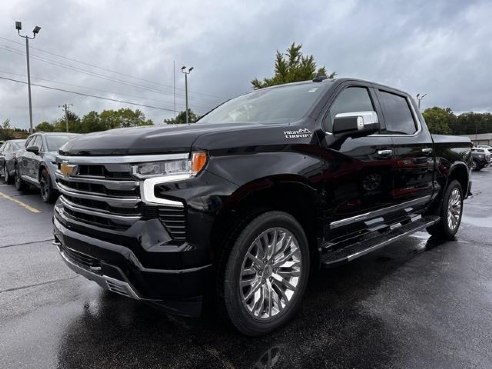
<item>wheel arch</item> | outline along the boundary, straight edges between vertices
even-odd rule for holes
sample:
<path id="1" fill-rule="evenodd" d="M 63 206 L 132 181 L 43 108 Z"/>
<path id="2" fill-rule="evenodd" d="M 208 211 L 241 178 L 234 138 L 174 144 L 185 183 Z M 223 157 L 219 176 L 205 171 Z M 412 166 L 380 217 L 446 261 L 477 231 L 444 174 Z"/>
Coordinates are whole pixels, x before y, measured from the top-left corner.
<path id="1" fill-rule="evenodd" d="M 305 178 L 297 175 L 289 175 L 287 176 L 275 176 L 258 179 L 241 186 L 232 194 L 215 219 L 211 234 L 212 252 L 216 257 L 224 252 L 224 247 L 239 234 L 242 229 L 257 216 L 269 210 L 283 211 L 293 216 L 303 228 L 309 243 L 310 254 L 314 267 L 319 262 L 318 245 L 321 234 L 322 226 L 320 212 L 320 197 L 318 191 L 306 182 Z"/>
<path id="2" fill-rule="evenodd" d="M 468 197 L 469 193 L 469 189 L 470 169 L 464 162 L 458 162 L 453 164 L 449 171 L 449 173 L 446 184 L 446 188 L 452 180 L 457 180 L 460 184 L 462 188 L 464 194 L 464 198 Z"/>

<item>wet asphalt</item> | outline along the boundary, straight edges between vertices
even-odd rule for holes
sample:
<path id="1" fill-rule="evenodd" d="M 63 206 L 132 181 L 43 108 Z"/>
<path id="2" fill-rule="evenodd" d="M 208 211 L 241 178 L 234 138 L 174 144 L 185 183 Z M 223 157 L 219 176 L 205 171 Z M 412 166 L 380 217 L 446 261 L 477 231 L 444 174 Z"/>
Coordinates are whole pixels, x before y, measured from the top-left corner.
<path id="1" fill-rule="evenodd" d="M 96 284 L 76 275 L 65 266 L 51 242 L 52 236 L 51 220 L 52 207 L 43 203 L 36 191 L 20 195 L 14 187 L 0 183 L 0 368 L 492 368 L 492 168 L 473 174 L 473 196 L 465 202 L 463 222 L 455 241 L 442 243 L 421 232 L 344 266 L 324 271 L 312 278 L 301 312 L 290 324 L 268 336 L 260 338 L 246 338 L 224 326 L 223 322 L 211 318 L 189 319 L 172 316 L 145 304 L 103 291 Z"/>

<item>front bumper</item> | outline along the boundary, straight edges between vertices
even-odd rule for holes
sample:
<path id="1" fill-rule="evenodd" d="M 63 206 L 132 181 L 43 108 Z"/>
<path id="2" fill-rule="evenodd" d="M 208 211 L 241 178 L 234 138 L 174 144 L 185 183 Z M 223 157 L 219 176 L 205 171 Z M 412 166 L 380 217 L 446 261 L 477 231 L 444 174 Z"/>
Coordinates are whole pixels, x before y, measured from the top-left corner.
<path id="1" fill-rule="evenodd" d="M 132 251 L 127 247 L 104 241 L 70 230 L 61 223 L 56 216 L 53 218 L 55 243 L 59 249 L 61 256 L 65 262 L 73 271 L 97 283 L 104 288 L 124 296 L 157 304 L 174 313 L 187 316 L 199 316 L 201 312 L 202 299 L 207 287 L 211 268 L 210 264 L 188 269 L 164 269 L 144 267 Z"/>

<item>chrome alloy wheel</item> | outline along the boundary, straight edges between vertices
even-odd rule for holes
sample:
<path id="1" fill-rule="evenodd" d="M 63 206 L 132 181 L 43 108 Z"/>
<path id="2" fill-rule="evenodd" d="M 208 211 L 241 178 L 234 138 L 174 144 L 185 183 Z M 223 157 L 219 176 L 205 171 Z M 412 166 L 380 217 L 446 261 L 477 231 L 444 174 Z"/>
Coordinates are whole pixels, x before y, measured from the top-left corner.
<path id="1" fill-rule="evenodd" d="M 296 237 L 289 231 L 283 228 L 269 228 L 260 234 L 251 244 L 242 263 L 239 284 L 243 304 L 250 315 L 257 319 L 266 320 L 270 319 L 286 309 L 292 301 L 300 281 L 302 264 L 301 251 Z"/>
<path id="2" fill-rule="evenodd" d="M 458 188 L 454 188 L 451 193 L 448 203 L 447 220 L 449 229 L 453 231 L 459 226 L 462 208 L 462 202 L 461 193 Z"/>

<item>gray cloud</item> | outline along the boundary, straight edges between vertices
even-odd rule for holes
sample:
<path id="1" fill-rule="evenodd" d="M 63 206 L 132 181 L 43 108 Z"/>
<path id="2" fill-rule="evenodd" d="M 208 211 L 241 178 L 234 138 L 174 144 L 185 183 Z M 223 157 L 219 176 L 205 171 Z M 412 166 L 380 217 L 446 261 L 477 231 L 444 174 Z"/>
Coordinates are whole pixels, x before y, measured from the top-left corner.
<path id="1" fill-rule="evenodd" d="M 202 114 L 222 100 L 250 90 L 250 79 L 271 76 L 275 50 L 285 50 L 293 41 L 302 43 L 304 52 L 314 54 L 316 61 L 342 76 L 352 76 L 388 84 L 413 93 L 427 93 L 422 106 L 448 106 L 457 111 L 492 111 L 492 93 L 489 89 L 492 29 L 490 22 L 492 3 L 485 1 L 342 1 L 273 1 L 267 2 L 189 1 L 71 1 L 32 2 L 22 0 L 14 2 L 2 2 L 0 6 L 0 76 L 25 80 L 26 70 L 23 40 L 15 35 L 14 20 L 22 20 L 25 31 L 30 31 L 36 24 L 42 27 L 40 34 L 31 44 L 32 82 L 70 90 L 173 109 L 173 61 L 176 62 L 177 110 L 184 109 L 184 80 L 179 68 L 183 65 L 196 67 L 190 76 L 190 108 Z M 92 110 L 115 109 L 128 105 L 33 87 L 34 124 L 62 117 L 58 104 L 73 103 L 73 112 L 82 115 Z M 0 79 L 0 122 L 9 117 L 17 127 L 28 127 L 27 86 Z M 157 123 L 173 114 L 169 112 L 141 107 L 142 111 Z M 116 74 L 49 54 L 45 51 L 121 73 Z"/>

